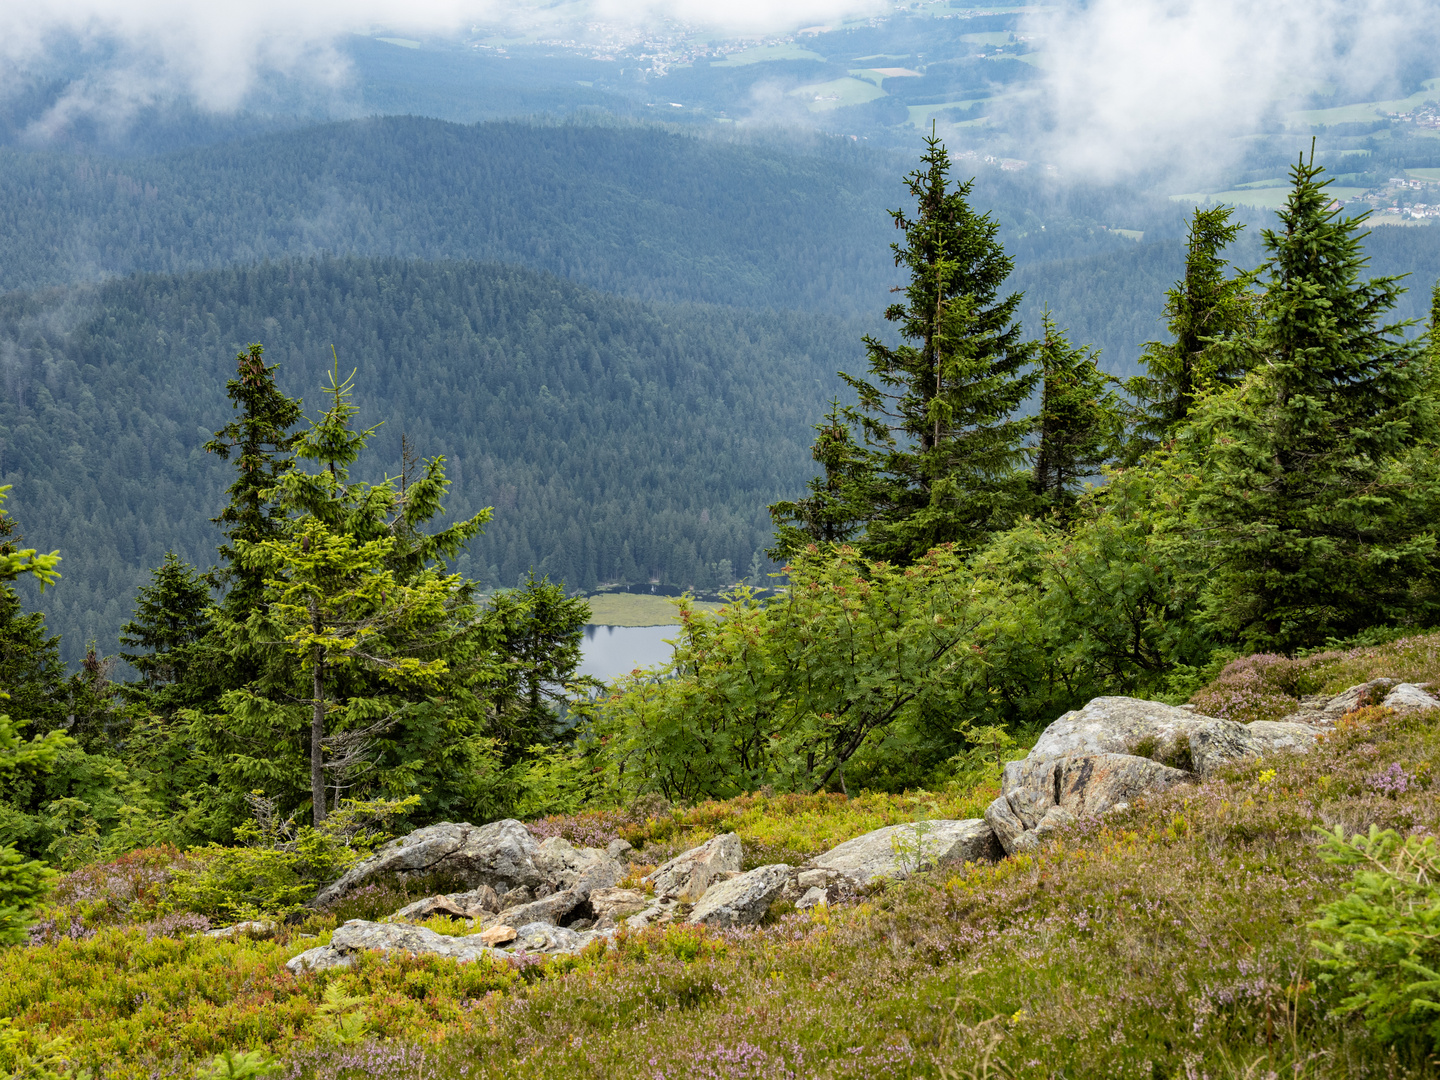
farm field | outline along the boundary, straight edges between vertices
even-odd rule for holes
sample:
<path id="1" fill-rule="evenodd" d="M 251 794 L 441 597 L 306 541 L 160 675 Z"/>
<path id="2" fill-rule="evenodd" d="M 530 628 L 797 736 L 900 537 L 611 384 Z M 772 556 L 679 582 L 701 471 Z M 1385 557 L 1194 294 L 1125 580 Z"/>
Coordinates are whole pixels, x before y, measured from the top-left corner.
<path id="1" fill-rule="evenodd" d="M 591 608 L 590 625 L 607 626 L 656 626 L 678 624 L 677 609 L 669 597 L 618 593 L 603 593 L 587 598 Z M 722 605 L 717 603 L 695 602 L 695 607 L 711 611 L 718 610 Z"/>

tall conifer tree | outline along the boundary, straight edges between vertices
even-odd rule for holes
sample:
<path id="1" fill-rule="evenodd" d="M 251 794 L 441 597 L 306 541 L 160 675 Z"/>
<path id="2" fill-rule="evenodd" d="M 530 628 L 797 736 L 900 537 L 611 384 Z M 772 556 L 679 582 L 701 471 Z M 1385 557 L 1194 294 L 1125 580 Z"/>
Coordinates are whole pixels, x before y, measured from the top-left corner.
<path id="1" fill-rule="evenodd" d="M 1039 353 L 1043 384 L 1040 407 L 1034 421 L 1036 432 L 1034 488 L 1042 507 L 1064 513 L 1073 505 L 1084 478 L 1097 475 L 1114 454 L 1121 432 L 1120 403 L 1110 385 L 1114 381 L 1098 369 L 1092 349 L 1072 347 L 1063 331 L 1056 328 L 1048 310 L 1043 315 L 1044 332 Z"/>
<path id="2" fill-rule="evenodd" d="M 1172 436 L 1176 426 L 1185 420 L 1202 388 L 1236 385 L 1254 360 L 1242 346 L 1254 334 L 1255 302 L 1251 291 L 1258 272 L 1230 274 L 1221 254 L 1245 226 L 1230 221 L 1233 207 L 1218 206 L 1196 209 L 1189 229 L 1184 277 L 1167 292 L 1164 312 L 1173 341 L 1147 343 L 1141 358 L 1147 374 L 1127 380 L 1126 388 L 1138 404 L 1135 428 L 1125 455 L 1131 463 Z"/>
<path id="3" fill-rule="evenodd" d="M 237 477 L 228 489 L 229 503 L 215 520 L 228 540 L 219 549 L 229 590 L 224 602 L 229 611 L 244 612 L 259 601 L 265 587 L 260 570 L 239 564 L 234 544 L 238 541 L 253 544 L 278 536 L 284 529 L 284 516 L 270 494 L 293 465 L 292 450 L 299 435 L 290 431 L 304 418 L 300 402 L 281 393 L 274 379 L 277 366 L 264 364 L 262 344 L 253 343 L 236 357 L 237 377 L 227 382 L 227 394 L 240 415 L 217 432 L 204 448 L 226 461 L 235 452 Z"/>
<path id="4" fill-rule="evenodd" d="M 1405 340 L 1405 323 L 1381 323 L 1402 290 L 1395 277 L 1360 279 L 1366 261 L 1361 248 L 1363 218 L 1340 218 L 1311 152 L 1292 168 L 1293 189 L 1279 216 L 1283 229 L 1264 233 L 1269 256 L 1257 332 L 1248 345 L 1258 363 L 1239 389 L 1213 395 L 1197 406 L 1191 437 L 1200 444 L 1194 514 L 1214 562 L 1206 596 L 1210 620 L 1219 630 L 1250 647 L 1289 649 L 1399 620 L 1427 618 L 1439 609 L 1435 592 L 1437 485 L 1434 466 L 1440 425 L 1436 402 L 1436 372 L 1423 339 Z"/>
<path id="5" fill-rule="evenodd" d="M 842 376 L 858 393 L 861 428 L 871 452 L 871 480 L 865 487 L 868 527 L 864 545 L 872 556 L 908 563 L 942 542 L 977 547 L 991 532 L 1006 527 L 1029 503 L 1029 481 L 1022 468 L 1031 421 L 1015 414 L 1037 385 L 1039 372 L 1031 368 L 1035 344 L 1023 340 L 1015 316 L 1021 295 L 999 293 L 1013 266 L 998 240 L 999 223 L 973 210 L 968 201 L 973 181 L 950 186 L 950 159 L 941 141 L 932 134 L 920 167 L 906 178 L 917 205 L 913 217 L 903 209 L 890 212 L 905 241 L 892 245 L 896 264 L 909 273 L 904 302 L 889 306 L 884 317 L 896 324 L 904 343 L 892 348 L 873 335 L 865 338 L 870 377 Z"/>

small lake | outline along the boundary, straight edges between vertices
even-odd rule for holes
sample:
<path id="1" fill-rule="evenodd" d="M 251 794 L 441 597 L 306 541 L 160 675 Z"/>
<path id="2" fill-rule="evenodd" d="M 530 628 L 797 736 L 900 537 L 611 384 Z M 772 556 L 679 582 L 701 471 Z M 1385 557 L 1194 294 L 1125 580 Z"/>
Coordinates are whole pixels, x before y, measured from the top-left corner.
<path id="1" fill-rule="evenodd" d="M 665 639 L 677 638 L 681 626 L 671 625 L 640 627 L 586 625 L 582 645 L 582 659 L 577 672 L 607 681 L 638 667 L 651 667 L 668 662 L 672 649 Z"/>

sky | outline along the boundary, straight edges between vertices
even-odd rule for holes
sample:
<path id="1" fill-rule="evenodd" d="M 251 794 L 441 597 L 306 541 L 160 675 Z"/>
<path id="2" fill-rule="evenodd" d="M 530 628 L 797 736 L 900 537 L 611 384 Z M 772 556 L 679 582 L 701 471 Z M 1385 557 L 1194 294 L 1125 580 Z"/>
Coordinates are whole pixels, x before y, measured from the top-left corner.
<path id="1" fill-rule="evenodd" d="M 1440 0 L 1066 0 L 1029 17 L 1024 28 L 1044 41 L 1046 80 L 1033 96 L 1016 99 L 1038 137 L 1041 155 L 1077 170 L 1140 167 L 1160 155 L 1195 154 L 1238 130 L 1260 124 L 1276 102 L 1325 84 L 1384 89 L 1396 74 L 1434 57 Z M 36 132 L 40 136 L 82 114 L 119 124 L 138 107 L 180 99 L 219 113 L 240 109 L 267 74 L 276 72 L 311 82 L 320 90 L 344 88 L 349 69 L 335 44 L 344 34 L 381 32 L 419 36 L 468 32 L 478 25 L 550 26 L 569 35 L 596 23 L 660 24 L 677 21 L 735 36 L 774 33 L 894 10 L 892 0 L 572 0 L 557 5 L 533 0 L 6 0 L 0 7 L 0 97 L 49 64 L 68 65 L 69 87 Z"/>

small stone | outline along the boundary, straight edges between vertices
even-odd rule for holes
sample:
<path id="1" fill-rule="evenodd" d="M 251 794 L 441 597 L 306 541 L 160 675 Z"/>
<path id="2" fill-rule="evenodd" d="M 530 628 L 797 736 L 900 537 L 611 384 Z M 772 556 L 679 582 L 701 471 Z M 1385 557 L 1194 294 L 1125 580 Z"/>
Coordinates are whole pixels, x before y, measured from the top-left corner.
<path id="1" fill-rule="evenodd" d="M 497 925 L 475 936 L 486 945 L 493 946 L 501 946 L 516 939 L 516 930 L 508 925 Z"/>
<path id="2" fill-rule="evenodd" d="M 1401 682 L 1389 691 L 1382 704 L 1391 709 L 1425 709 L 1440 708 L 1440 701 L 1417 685 Z"/>
<path id="3" fill-rule="evenodd" d="M 828 905 L 828 894 L 824 888 L 816 887 L 811 887 L 795 904 L 796 909 L 803 911 L 821 905 Z"/>
<path id="4" fill-rule="evenodd" d="M 834 876 L 833 872 L 822 868 L 815 868 L 801 871 L 796 878 L 797 883 L 802 890 L 808 890 L 818 887 L 824 889 L 829 883 L 830 879 Z"/>
<path id="5" fill-rule="evenodd" d="M 730 927 L 755 924 L 761 921 L 773 901 L 780 893 L 789 877 L 791 868 L 784 864 L 774 864 L 756 869 L 714 886 L 695 907 L 687 919 L 690 924 Z"/>
<path id="6" fill-rule="evenodd" d="M 607 845 L 606 852 L 609 857 L 618 860 L 622 860 L 635 850 L 631 844 L 622 838 L 618 838 L 613 840 Z"/>

